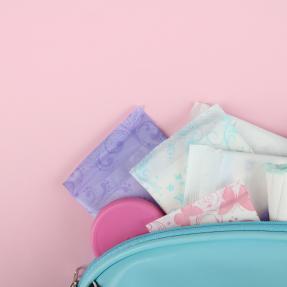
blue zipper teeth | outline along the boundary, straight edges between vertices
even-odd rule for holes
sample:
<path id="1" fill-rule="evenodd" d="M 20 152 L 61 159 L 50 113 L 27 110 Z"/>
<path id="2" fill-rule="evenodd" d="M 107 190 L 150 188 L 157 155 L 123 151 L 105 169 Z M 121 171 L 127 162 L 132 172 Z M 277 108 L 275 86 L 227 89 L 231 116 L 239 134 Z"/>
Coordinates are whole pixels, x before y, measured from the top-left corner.
<path id="1" fill-rule="evenodd" d="M 92 262 L 88 267 L 84 274 L 84 277 L 89 276 L 89 273 L 94 272 L 96 267 L 101 264 L 101 262 L 115 255 L 120 252 L 122 252 L 131 247 L 133 247 L 139 244 L 159 239 L 164 239 L 169 237 L 185 235 L 193 234 L 208 233 L 220 232 L 245 231 L 252 231 L 275 232 L 287 232 L 287 226 L 287 222 L 272 222 L 239 222 L 214 224 L 196 225 L 191 226 L 174 228 L 169 230 L 159 231 L 146 234 L 130 239 L 116 246 L 109 250 L 100 257 Z M 274 226 L 281 226 L 286 228 L 285 230 L 277 230 L 272 227 Z M 226 229 L 226 226 L 231 227 L 236 227 L 236 229 Z M 261 227 L 257 230 L 256 227 Z M 269 229 L 263 229 L 267 227 Z"/>

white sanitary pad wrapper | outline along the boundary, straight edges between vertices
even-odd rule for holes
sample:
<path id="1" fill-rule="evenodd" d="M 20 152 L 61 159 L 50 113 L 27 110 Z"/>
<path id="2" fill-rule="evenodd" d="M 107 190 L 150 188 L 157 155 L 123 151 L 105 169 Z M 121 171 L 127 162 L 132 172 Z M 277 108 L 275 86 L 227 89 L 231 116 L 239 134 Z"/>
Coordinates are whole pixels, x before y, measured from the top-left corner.
<path id="1" fill-rule="evenodd" d="M 231 118 L 235 121 L 235 127 L 240 136 L 242 137 L 253 151 L 255 153 L 273 155 L 283 156 L 287 156 L 287 138 L 281 136 L 271 132 L 245 121 L 230 115 L 227 116 Z M 204 113 L 212 107 L 204 103 L 194 103 L 191 113 L 191 120 L 197 118 L 200 114 Z"/>
<path id="2" fill-rule="evenodd" d="M 186 174 L 188 153 L 190 145 L 205 145 L 220 149 L 253 153 L 282 156 L 287 156 L 287 139 L 267 131 L 247 122 L 226 114 L 218 105 L 211 106 L 199 103 L 194 105 L 191 114 L 192 120 L 182 129 L 160 144 L 137 165 L 130 172 L 139 182 L 155 199 L 164 210 L 168 213 L 184 205 L 184 196 L 186 181 Z"/>
<path id="3" fill-rule="evenodd" d="M 250 153 L 226 151 L 202 145 L 190 145 L 190 149 L 189 153 L 184 200 L 186 204 L 194 201 L 225 186 L 234 182 L 244 182 L 251 195 L 255 208 L 261 219 L 268 219 L 268 207 L 267 184 L 265 173 L 265 163 L 273 163 L 277 164 L 282 163 L 287 163 L 287 157 L 265 155 Z"/>
<path id="4" fill-rule="evenodd" d="M 267 184 L 268 202 L 269 214 L 270 220 L 279 221 L 287 221 L 287 165 L 282 165 L 266 164 L 266 178 Z"/>
<path id="5" fill-rule="evenodd" d="M 183 128 L 166 140 L 160 144 L 152 151 L 137 165 L 130 172 L 146 190 L 150 193 L 163 209 L 167 213 L 175 209 L 182 207 L 184 203 L 183 199 L 184 195 L 187 161 L 188 153 L 190 144 L 201 144 L 208 145 L 229 150 L 246 151 L 251 151 L 248 145 L 238 133 L 235 127 L 236 122 L 233 118 L 226 116 L 224 112 L 217 104 L 205 110 L 200 108 L 195 118 Z"/>

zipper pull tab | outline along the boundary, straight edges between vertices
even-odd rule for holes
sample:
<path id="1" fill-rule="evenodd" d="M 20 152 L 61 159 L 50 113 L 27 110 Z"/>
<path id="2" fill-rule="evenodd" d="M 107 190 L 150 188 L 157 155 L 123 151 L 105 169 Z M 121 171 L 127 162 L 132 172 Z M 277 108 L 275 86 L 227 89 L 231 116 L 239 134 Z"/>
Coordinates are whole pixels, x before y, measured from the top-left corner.
<path id="1" fill-rule="evenodd" d="M 84 267 L 78 267 L 75 271 L 73 276 L 73 280 L 70 286 L 71 287 L 77 287 L 78 285 L 80 275 L 79 277 L 80 270 L 81 271 L 82 271 L 86 268 Z"/>

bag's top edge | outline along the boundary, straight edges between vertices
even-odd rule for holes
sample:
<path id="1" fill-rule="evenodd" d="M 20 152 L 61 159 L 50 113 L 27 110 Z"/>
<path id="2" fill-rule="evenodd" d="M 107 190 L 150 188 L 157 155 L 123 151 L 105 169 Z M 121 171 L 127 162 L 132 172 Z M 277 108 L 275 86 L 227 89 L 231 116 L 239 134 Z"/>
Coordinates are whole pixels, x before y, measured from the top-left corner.
<path id="1" fill-rule="evenodd" d="M 101 272 L 101 266 L 104 265 L 106 266 L 109 261 L 115 258 L 118 254 L 123 252 L 130 248 L 149 241 L 166 238 L 174 236 L 185 235 L 197 234 L 204 233 L 227 232 L 242 231 L 250 232 L 254 231 L 279 232 L 287 232 L 287 222 L 282 222 L 268 221 L 264 222 L 236 222 L 213 224 L 195 225 L 193 226 L 181 227 L 168 230 L 155 232 L 142 235 L 128 240 L 116 246 L 102 255 L 101 257 L 97 258 L 90 264 L 85 272 L 82 277 L 79 283 L 79 287 L 86 287 L 90 285 L 95 278 L 95 271 L 99 275 Z"/>

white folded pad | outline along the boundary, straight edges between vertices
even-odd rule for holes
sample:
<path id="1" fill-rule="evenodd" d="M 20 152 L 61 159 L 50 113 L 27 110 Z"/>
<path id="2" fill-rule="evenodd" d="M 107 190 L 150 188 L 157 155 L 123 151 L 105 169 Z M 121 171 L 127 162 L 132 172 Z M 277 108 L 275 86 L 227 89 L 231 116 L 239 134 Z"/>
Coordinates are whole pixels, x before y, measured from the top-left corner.
<path id="1" fill-rule="evenodd" d="M 265 163 L 272 163 L 276 164 L 283 163 L 287 163 L 287 157 L 274 156 L 240 152 L 235 152 L 217 149 L 204 145 L 190 145 L 187 169 L 184 199 L 185 204 L 192 202 L 199 199 L 207 194 L 215 191 L 227 185 L 237 181 L 245 183 L 246 186 L 250 192 L 255 208 L 262 220 L 267 219 L 268 202 L 267 191 L 267 184 L 265 172 Z"/>

